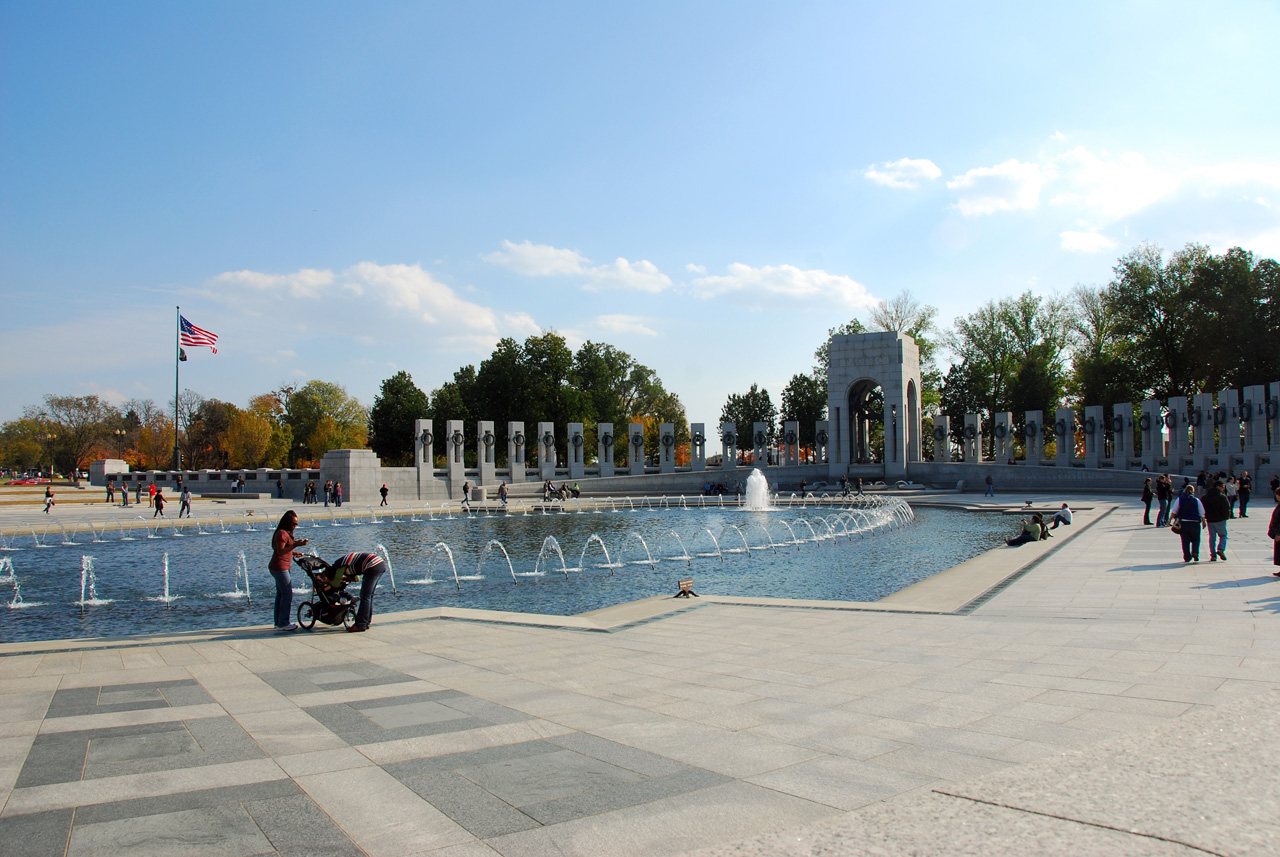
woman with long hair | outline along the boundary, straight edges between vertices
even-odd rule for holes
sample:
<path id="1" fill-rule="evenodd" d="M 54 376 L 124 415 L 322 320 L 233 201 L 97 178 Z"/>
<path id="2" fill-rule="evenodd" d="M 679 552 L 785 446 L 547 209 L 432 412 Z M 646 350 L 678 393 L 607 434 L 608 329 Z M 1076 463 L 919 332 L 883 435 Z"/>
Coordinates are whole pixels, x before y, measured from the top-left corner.
<path id="1" fill-rule="evenodd" d="M 292 603 L 292 582 L 290 573 L 294 549 L 309 544 L 307 539 L 295 540 L 294 533 L 299 518 L 294 510 L 289 510 L 281 518 L 272 538 L 272 556 L 268 568 L 276 584 L 276 594 L 274 612 L 274 625 L 277 631 L 296 631 L 297 625 L 291 621 Z"/>

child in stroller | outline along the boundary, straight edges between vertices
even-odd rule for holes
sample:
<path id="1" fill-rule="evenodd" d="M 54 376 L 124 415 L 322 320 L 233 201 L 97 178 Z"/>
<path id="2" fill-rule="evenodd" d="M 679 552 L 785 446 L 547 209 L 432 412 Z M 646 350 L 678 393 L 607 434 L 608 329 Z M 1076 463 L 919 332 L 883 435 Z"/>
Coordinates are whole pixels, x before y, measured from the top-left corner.
<path id="1" fill-rule="evenodd" d="M 298 605 L 297 622 L 303 629 L 312 630 L 317 620 L 328 625 L 341 625 L 348 630 L 354 626 L 359 599 L 346 592 L 346 585 L 352 579 L 340 569 L 335 570 L 319 556 L 294 553 L 294 559 L 312 581 L 312 597 Z"/>

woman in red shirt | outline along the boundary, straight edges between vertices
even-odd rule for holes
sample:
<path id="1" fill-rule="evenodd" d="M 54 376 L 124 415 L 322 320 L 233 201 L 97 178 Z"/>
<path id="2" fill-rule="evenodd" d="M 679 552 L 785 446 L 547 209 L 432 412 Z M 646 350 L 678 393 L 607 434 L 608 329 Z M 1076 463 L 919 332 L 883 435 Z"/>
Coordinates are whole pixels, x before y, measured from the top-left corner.
<path id="1" fill-rule="evenodd" d="M 272 537 L 272 556 L 268 568 L 276 583 L 276 594 L 274 614 L 274 624 L 277 631 L 296 631 L 297 625 L 291 621 L 292 603 L 292 582 L 290 572 L 294 549 L 309 544 L 307 539 L 295 540 L 294 531 L 298 522 L 298 515 L 292 510 L 288 510 L 282 517 Z"/>

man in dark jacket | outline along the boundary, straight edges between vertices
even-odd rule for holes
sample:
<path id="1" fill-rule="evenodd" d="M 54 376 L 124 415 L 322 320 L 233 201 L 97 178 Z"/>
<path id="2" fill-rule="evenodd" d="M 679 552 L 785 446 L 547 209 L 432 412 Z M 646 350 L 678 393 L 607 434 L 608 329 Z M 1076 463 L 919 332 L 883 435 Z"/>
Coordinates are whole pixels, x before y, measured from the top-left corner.
<path id="1" fill-rule="evenodd" d="M 1209 537 L 1210 561 L 1226 560 L 1225 549 L 1227 541 L 1227 522 L 1231 514 L 1231 505 L 1224 492 L 1221 481 L 1213 483 L 1203 501 L 1204 515 Z"/>

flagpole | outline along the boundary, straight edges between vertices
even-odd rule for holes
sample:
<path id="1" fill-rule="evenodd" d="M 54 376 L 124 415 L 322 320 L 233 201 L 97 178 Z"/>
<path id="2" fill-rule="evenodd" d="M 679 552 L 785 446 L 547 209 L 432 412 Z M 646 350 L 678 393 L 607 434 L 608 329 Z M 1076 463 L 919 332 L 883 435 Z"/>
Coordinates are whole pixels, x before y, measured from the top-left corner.
<path id="1" fill-rule="evenodd" d="M 179 394 L 179 372 L 181 348 L 180 343 L 181 322 L 180 306 L 174 308 L 176 313 L 175 325 L 175 403 L 174 439 L 173 456 L 173 466 L 174 470 L 180 470 L 181 464 L 178 436 Z"/>

